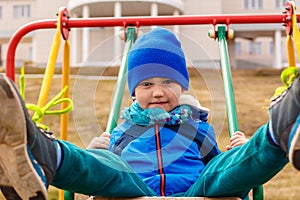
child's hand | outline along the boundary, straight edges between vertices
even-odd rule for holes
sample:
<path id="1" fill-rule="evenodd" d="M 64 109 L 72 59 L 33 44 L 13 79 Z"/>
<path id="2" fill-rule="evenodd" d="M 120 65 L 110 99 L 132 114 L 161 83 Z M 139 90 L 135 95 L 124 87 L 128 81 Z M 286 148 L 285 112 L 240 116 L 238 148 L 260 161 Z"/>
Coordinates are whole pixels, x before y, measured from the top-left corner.
<path id="1" fill-rule="evenodd" d="M 229 150 L 235 147 L 240 146 L 246 143 L 249 139 L 246 138 L 245 134 L 239 131 L 238 131 L 236 132 L 235 132 L 233 136 L 230 139 L 230 144 L 226 146 L 226 149 Z"/>
<path id="2" fill-rule="evenodd" d="M 98 137 L 96 137 L 92 139 L 92 140 L 87 147 L 87 149 L 108 149 L 109 144 L 110 140 L 110 134 L 106 132 L 104 132 Z"/>

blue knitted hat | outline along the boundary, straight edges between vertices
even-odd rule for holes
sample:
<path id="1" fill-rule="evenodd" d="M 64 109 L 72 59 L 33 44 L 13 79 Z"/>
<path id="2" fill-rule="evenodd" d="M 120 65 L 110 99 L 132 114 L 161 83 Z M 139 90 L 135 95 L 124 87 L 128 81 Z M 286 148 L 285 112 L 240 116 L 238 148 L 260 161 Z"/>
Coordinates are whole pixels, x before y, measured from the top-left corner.
<path id="1" fill-rule="evenodd" d="M 134 96 L 134 91 L 137 85 L 142 81 L 149 78 L 158 77 L 168 78 L 173 80 L 180 84 L 184 89 L 188 90 L 189 86 L 189 77 L 186 65 L 185 57 L 180 43 L 172 32 L 160 27 L 158 27 L 145 34 L 138 38 L 130 51 L 128 57 L 128 87 L 131 95 Z"/>

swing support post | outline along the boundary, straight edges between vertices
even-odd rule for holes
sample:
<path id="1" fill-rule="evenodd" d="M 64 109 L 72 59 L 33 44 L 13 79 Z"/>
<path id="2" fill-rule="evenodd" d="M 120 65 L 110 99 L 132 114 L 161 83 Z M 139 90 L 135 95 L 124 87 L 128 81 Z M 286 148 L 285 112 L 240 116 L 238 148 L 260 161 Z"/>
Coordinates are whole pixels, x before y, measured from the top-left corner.
<path id="1" fill-rule="evenodd" d="M 226 26 L 219 26 L 217 30 L 218 42 L 219 42 L 220 58 L 221 64 L 222 74 L 224 85 L 224 90 L 226 102 L 227 115 L 228 119 L 228 126 L 230 137 L 237 131 L 239 130 L 238 125 L 238 121 L 235 102 L 233 89 L 232 82 L 232 78 L 229 60 L 229 57 L 227 43 L 226 37 L 227 39 L 227 33 Z"/>
<path id="2" fill-rule="evenodd" d="M 132 27 L 128 27 L 125 31 L 126 31 L 125 36 L 126 41 L 124 49 L 121 63 L 120 67 L 117 81 L 116 86 L 111 104 L 111 107 L 106 127 L 106 132 L 111 133 L 111 132 L 117 125 L 121 105 L 124 92 L 125 82 L 126 84 L 127 65 L 128 53 L 132 46 L 135 40 L 137 31 L 136 32 L 136 28 Z"/>
<path id="3" fill-rule="evenodd" d="M 228 33 L 229 33 L 228 27 L 224 26 L 218 26 L 217 31 L 217 36 L 219 44 L 220 55 L 221 65 L 222 74 L 224 85 L 224 89 L 227 113 L 228 122 L 228 126 L 230 137 L 232 137 L 233 133 L 239 130 L 238 125 L 238 119 L 236 110 L 236 106 L 234 96 L 234 92 L 233 88 L 231 70 L 230 66 L 228 49 L 227 44 Z M 253 188 L 253 199 L 256 200 L 263 200 L 263 189 L 262 185 L 257 187 Z"/>

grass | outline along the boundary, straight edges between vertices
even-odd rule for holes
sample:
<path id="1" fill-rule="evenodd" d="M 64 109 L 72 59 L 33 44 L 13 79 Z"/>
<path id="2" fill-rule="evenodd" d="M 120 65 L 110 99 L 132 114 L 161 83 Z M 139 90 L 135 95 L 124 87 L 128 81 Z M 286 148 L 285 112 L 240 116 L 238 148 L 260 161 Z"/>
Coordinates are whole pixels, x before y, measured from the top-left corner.
<path id="1" fill-rule="evenodd" d="M 74 103 L 74 109 L 69 115 L 69 119 L 68 140 L 77 145 L 84 148 L 92 138 L 101 134 L 105 129 L 115 84 L 115 80 L 85 80 L 73 77 L 70 81 L 70 90 Z M 238 119 L 239 125 L 239 129 L 244 132 L 250 137 L 258 127 L 268 121 L 268 111 L 266 108 L 269 103 L 268 101 L 277 87 L 281 85 L 279 77 L 281 71 L 277 70 L 266 69 L 264 70 L 233 70 L 232 73 Z M 224 151 L 229 139 L 227 125 L 225 102 L 221 75 L 219 70 L 200 70 L 190 69 L 191 83 L 191 91 L 200 101 L 203 106 L 210 108 L 211 112 L 210 119 L 210 123 L 214 126 L 220 148 Z M 264 184 L 264 198 L 267 200 L 296 199 L 300 193 L 300 178 L 299 174 L 289 163 L 285 168 L 272 179 L 268 183 Z M 36 103 L 38 98 L 40 87 L 42 83 L 42 79 L 36 78 L 26 78 L 26 103 Z M 60 121 L 59 117 L 53 116 L 47 116 L 42 122 L 50 126 L 56 137 L 60 137 Z M 112 69 L 94 72 L 90 69 L 79 72 L 78 68 L 73 73 L 101 75 L 117 75 L 117 69 Z M 52 81 L 49 97 L 53 97 L 61 88 L 61 82 L 59 78 Z M 130 105 L 130 98 L 127 91 L 123 97 L 122 107 Z M 49 199 L 57 199 L 57 190 L 51 187 L 49 191 Z"/>

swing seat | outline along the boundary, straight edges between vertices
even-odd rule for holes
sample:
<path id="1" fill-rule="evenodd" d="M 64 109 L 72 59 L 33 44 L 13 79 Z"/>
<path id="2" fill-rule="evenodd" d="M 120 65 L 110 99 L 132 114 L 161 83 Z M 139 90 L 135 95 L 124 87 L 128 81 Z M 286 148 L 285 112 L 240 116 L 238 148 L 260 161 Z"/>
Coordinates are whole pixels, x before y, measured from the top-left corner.
<path id="1" fill-rule="evenodd" d="M 222 197 L 218 198 L 210 197 L 139 197 L 137 198 L 121 198 L 123 200 L 241 200 L 240 198 L 234 197 Z M 91 197 L 86 200 L 120 200 L 120 198 L 113 198 L 97 197 Z"/>

